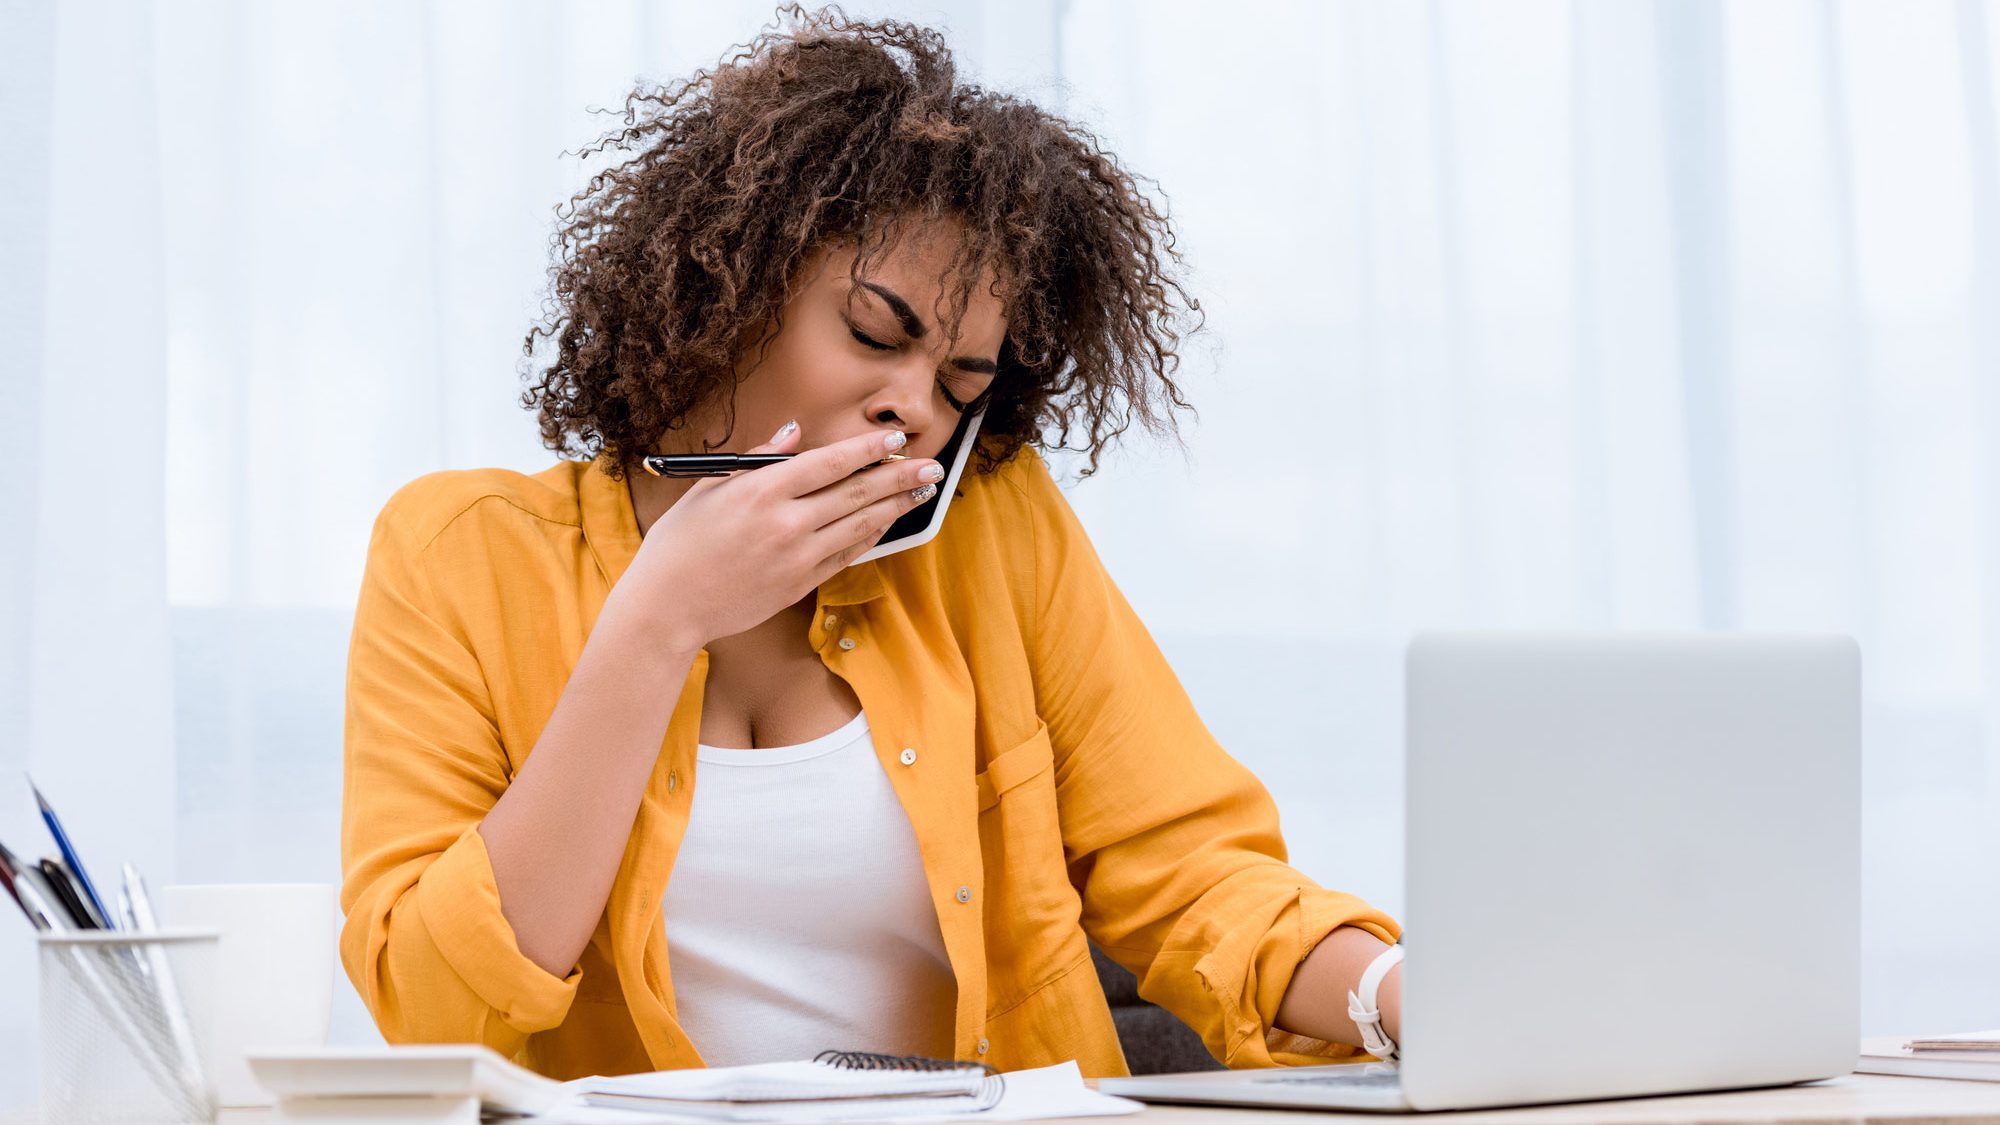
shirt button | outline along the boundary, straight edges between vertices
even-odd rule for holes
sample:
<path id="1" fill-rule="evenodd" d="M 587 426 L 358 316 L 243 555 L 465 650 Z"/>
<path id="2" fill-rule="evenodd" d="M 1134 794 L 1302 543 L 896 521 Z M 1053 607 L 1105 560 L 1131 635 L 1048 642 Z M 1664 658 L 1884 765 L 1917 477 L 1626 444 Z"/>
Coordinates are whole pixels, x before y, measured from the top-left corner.
<path id="1" fill-rule="evenodd" d="M 837 643 L 842 650 L 851 650 L 855 648 L 857 642 L 851 638 L 843 638 Z"/>
<path id="2" fill-rule="evenodd" d="M 670 770 L 667 781 L 667 786 L 669 793 L 673 793 L 677 791 L 679 782 L 677 770 Z"/>
<path id="3" fill-rule="evenodd" d="M 989 1048 L 989 1042 L 987 1038 L 983 1037 L 978 1040 L 976 1047 L 977 1053 L 983 1055 L 987 1053 Z"/>
<path id="4" fill-rule="evenodd" d="M 912 748 L 905 747 L 901 752 L 899 759 L 904 766 L 913 765 L 917 757 L 916 751 Z"/>
<path id="5" fill-rule="evenodd" d="M 967 886 L 962 885 L 957 888 L 956 895 L 957 900 L 961 903 L 968 902 L 971 896 L 971 889 Z"/>
<path id="6" fill-rule="evenodd" d="M 838 615 L 829 613 L 826 617 L 824 624 L 825 628 L 830 631 L 835 627 L 838 621 Z"/>

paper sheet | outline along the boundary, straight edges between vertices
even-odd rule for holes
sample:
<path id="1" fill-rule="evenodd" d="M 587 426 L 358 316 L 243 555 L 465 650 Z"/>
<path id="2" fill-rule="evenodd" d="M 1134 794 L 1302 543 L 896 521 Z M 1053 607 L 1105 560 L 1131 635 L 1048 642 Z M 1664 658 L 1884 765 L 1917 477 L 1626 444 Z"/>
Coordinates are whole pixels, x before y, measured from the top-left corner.
<path id="1" fill-rule="evenodd" d="M 872 1099 L 866 1105 L 824 1100 L 785 1108 L 745 1103 L 742 1114 L 731 1120 L 767 1122 L 788 1125 L 796 1123 L 894 1119 L 899 1122 L 922 1123 L 958 1121 L 1012 1121 L 1130 1114 L 1142 1110 L 1143 1103 L 1097 1092 L 1085 1086 L 1074 1060 L 1046 1067 L 1005 1073 L 1005 1089 L 998 1105 L 983 1111 L 940 1114 L 922 1112 L 921 1107 L 905 1103 L 889 1106 Z M 714 1125 L 716 1117 L 667 1111 L 615 1109 L 588 1105 L 579 1098 L 534 1117 L 512 1119 L 537 1125 Z"/>

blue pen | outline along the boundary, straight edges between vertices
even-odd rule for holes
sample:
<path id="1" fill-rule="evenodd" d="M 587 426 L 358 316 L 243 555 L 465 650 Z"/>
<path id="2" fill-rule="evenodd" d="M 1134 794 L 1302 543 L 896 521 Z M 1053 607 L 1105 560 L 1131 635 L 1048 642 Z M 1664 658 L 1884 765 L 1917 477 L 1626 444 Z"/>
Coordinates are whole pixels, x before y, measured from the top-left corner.
<path id="1" fill-rule="evenodd" d="M 107 929 L 118 929 L 117 920 L 104 906 L 85 870 L 80 858 L 50 805 L 35 786 L 30 776 L 29 784 L 45 821 L 54 838 L 64 861 L 74 875 L 87 900 Z"/>

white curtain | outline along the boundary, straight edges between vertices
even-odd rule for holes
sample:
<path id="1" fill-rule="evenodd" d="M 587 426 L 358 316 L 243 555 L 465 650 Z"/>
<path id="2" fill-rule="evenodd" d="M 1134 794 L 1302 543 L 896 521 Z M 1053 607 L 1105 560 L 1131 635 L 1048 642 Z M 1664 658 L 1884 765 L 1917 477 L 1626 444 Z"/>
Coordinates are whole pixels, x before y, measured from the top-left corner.
<path id="1" fill-rule="evenodd" d="M 2000 1005 L 1995 719 L 2000 719 L 2000 102 L 2000 6 L 1988 0 L 1369 3 L 962 2 L 848 6 L 942 26 L 969 77 L 1086 122 L 1170 204 L 1211 329 L 1187 353 L 1189 456 L 1136 442 L 1070 495 L 1216 733 L 1277 791 L 1296 862 L 1316 877 L 1400 908 L 1400 643 L 1427 624 L 1842 629 L 1864 644 L 1867 724 L 1864 1031 L 1878 1033 L 1991 1026 Z M 547 465 L 518 397 L 520 338 L 538 309 L 554 210 L 589 170 L 573 157 L 636 78 L 668 81 L 714 63 L 773 14 L 756 3 L 296 4 L 0 0 L 0 316 L 12 413 L 0 569 L 0 841 L 41 849 L 24 767 L 67 815 L 95 868 L 132 860 L 154 881 L 337 880 L 341 680 L 349 615 L 372 515 L 397 484 L 438 467 Z M 24 926 L 0 918 L 0 1107 L 33 1098 L 33 957 Z M 335 1037 L 364 1041 L 373 1031 L 344 984 Z"/>
<path id="2" fill-rule="evenodd" d="M 1221 739 L 1277 789 L 1296 859 L 1318 877 L 1400 905 L 1400 646 L 1412 628 L 1437 625 L 1843 630 L 1864 648 L 1864 1032 L 1990 1027 L 2000 1013 L 2000 755 L 2000 111 L 2000 5 L 1986 0 L 1839 4 L 1817 0 L 1241 5 L 1232 21 L 1149 19 L 1143 0 L 1076 5 L 1063 26 L 1071 111 L 1096 122 L 1174 201 L 1221 346 L 1195 382 L 1195 458 L 1132 459 L 1077 490 L 1074 501 Z"/>

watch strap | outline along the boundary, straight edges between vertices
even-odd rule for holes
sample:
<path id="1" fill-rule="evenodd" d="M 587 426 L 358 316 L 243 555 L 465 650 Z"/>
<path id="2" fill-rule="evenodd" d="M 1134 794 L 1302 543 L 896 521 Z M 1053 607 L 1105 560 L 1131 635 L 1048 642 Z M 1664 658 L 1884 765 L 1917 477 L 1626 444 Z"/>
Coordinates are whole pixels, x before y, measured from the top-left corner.
<path id="1" fill-rule="evenodd" d="M 1377 994 L 1381 982 L 1390 970 L 1403 959 L 1405 948 L 1399 941 L 1391 945 L 1374 959 L 1364 972 L 1357 989 L 1348 993 L 1348 1014 L 1359 1030 L 1366 1050 L 1384 1061 L 1394 1061 L 1398 1054 L 1398 1043 L 1386 1034 L 1382 1026 Z"/>

